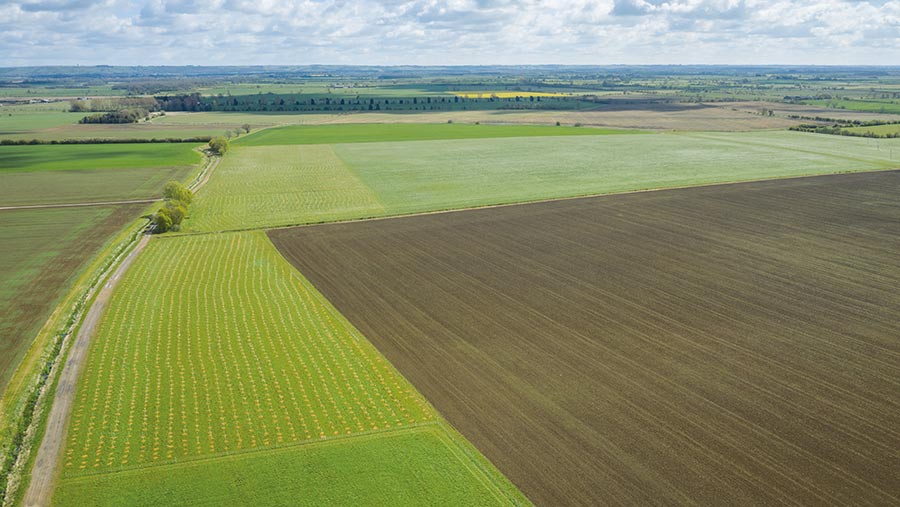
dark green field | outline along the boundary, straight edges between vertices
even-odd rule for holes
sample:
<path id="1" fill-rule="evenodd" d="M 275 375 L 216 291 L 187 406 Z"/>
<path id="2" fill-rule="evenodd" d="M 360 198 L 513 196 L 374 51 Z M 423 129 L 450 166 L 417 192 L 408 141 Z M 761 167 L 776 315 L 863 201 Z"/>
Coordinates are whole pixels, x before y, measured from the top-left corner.
<path id="1" fill-rule="evenodd" d="M 101 202 L 121 200 L 157 198 L 167 181 L 185 179 L 202 157 L 193 149 L 199 145 L 190 143 L 148 144 L 44 145 L 0 146 L 0 171 L 4 184 L 0 191 L 0 206 L 15 206 L 62 203 Z"/>
<path id="2" fill-rule="evenodd" d="M 472 442 L 538 505 L 895 505 L 900 503 L 900 244 L 900 171 L 748 183 L 572 200 L 357 223 L 274 230 L 269 236 L 290 261 Z"/>
<path id="3" fill-rule="evenodd" d="M 114 169 L 129 167 L 147 167 L 184 166 L 198 163 L 199 155 L 192 150 L 203 143 L 178 143 L 140 143 L 138 144 L 95 144 L 0 146 L 0 173 L 34 171 L 63 170 Z"/>

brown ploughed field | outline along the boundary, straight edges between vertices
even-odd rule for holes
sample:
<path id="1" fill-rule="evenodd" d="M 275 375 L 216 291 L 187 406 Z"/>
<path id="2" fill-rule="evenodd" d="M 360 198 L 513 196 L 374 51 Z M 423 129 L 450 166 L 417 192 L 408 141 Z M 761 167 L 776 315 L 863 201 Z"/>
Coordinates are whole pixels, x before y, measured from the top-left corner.
<path id="1" fill-rule="evenodd" d="M 538 505 L 734 505 L 771 504 L 900 505 L 900 171 L 815 177 L 577 199 L 401 218 L 270 231 L 270 237 L 282 252 L 474 444 Z"/>

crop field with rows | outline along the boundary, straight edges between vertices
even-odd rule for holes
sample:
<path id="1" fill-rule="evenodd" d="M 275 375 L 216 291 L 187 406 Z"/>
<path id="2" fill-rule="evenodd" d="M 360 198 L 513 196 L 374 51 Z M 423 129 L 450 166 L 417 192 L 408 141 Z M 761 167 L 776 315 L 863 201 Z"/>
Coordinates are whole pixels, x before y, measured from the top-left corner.
<path id="1" fill-rule="evenodd" d="M 309 221 L 315 222 L 365 216 L 382 215 L 386 213 L 374 192 L 336 156 L 332 147 L 328 145 L 298 146 L 244 147 L 232 150 L 216 169 L 215 176 L 197 196 L 184 226 L 191 231 L 210 231 L 260 227 Z"/>
<path id="2" fill-rule="evenodd" d="M 152 468 L 194 462 L 192 474 L 177 474 L 169 488 L 189 488 L 198 467 L 216 480 L 217 459 L 300 444 L 290 462 L 303 467 L 303 444 L 338 440 L 352 446 L 353 438 L 434 426 L 445 434 L 438 442 L 453 442 L 449 456 L 466 456 L 462 459 L 437 461 L 463 480 L 461 487 L 473 495 L 520 501 L 517 491 L 463 440 L 455 436 L 424 399 L 305 279 L 283 260 L 262 232 L 235 234 L 185 237 L 153 241 L 125 276 L 100 325 L 81 378 L 64 451 L 58 502 L 75 504 L 72 495 L 111 495 L 102 485 L 117 483 L 103 474 L 131 471 L 129 477 L 157 477 Z M 402 467 L 430 457 L 414 453 Z M 281 487 L 261 476 L 259 488 Z M 215 482 L 206 491 L 215 493 Z"/>

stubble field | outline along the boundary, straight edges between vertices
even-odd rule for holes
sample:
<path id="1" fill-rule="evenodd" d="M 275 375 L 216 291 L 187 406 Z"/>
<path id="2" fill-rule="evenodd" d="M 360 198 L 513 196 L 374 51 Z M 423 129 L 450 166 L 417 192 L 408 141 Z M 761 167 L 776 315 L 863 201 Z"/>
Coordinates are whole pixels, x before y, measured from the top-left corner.
<path id="1" fill-rule="evenodd" d="M 276 230 L 268 234 L 287 258 L 472 442 L 537 504 L 717 504 L 775 504 L 886 505 L 900 503 L 900 343 L 900 298 L 896 289 L 900 282 L 900 172 L 883 172 L 761 182 L 583 199 L 388 220 Z"/>

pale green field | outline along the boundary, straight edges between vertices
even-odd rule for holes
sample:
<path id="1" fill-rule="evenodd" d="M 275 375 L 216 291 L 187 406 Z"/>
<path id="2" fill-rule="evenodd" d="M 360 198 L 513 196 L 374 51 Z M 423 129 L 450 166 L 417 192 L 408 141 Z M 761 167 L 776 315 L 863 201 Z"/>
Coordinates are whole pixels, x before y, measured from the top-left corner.
<path id="1" fill-rule="evenodd" d="M 55 111 L 29 111 L 22 113 L 14 113 L 7 110 L 0 110 L 0 139 L 16 139 L 22 137 L 30 139 L 39 137 L 34 134 L 30 136 L 24 135 L 40 130 L 63 126 L 74 126 L 86 114 Z"/>
<path id="2" fill-rule="evenodd" d="M 277 252 L 263 232 L 154 239 L 127 273 L 112 298 L 98 328 L 81 377 L 69 425 L 56 504 L 81 506 L 86 500 L 108 506 L 129 498 L 152 505 L 217 503 L 236 491 L 247 493 L 242 502 L 263 505 L 285 504 L 305 484 L 310 503 L 353 503 L 382 495 L 408 505 L 417 503 L 416 490 L 479 504 L 526 504 L 520 493 L 463 439 L 453 432 L 416 390 Z M 253 454 L 266 449 L 275 454 Z"/>
<path id="3" fill-rule="evenodd" d="M 196 127 L 201 126 L 216 127 L 220 129 L 237 128 L 244 124 L 249 124 L 254 127 L 309 124 L 316 123 L 316 118 L 335 118 L 339 116 L 334 114 L 324 114 L 308 113 L 304 114 L 292 113 L 283 113 L 201 112 L 173 112 L 152 120 L 152 124 L 160 126 L 191 126 Z"/>
<path id="4" fill-rule="evenodd" d="M 297 146 L 235 147 L 218 169 L 216 177 L 200 192 L 184 228 L 192 232 L 247 229 L 369 217 L 574 196 L 768 178 L 883 169 L 900 164 L 900 152 L 892 163 L 889 152 L 874 140 L 779 131 L 754 133 L 666 134 L 540 138 L 479 139 Z"/>
<path id="5" fill-rule="evenodd" d="M 900 133 L 900 124 L 889 124 L 887 125 L 880 125 L 870 126 L 854 127 L 846 129 L 851 131 L 860 133 L 871 132 L 879 135 L 892 134 L 896 134 Z"/>
<path id="6" fill-rule="evenodd" d="M 452 123 L 420 124 L 407 123 L 389 124 L 346 124 L 290 126 L 261 130 L 239 138 L 233 141 L 234 146 L 256 146 L 310 144 L 364 143 L 410 141 L 526 137 L 541 137 L 597 135 L 632 135 L 645 133 L 638 130 L 627 130 L 592 128 L 581 128 L 566 126 L 526 125 L 484 125 Z"/>
<path id="7" fill-rule="evenodd" d="M 112 96 L 125 95 L 125 90 L 114 89 L 110 86 L 89 86 L 67 87 L 33 86 L 29 87 L 4 87 L 0 88 L 0 97 L 32 98 L 47 97 L 71 97 L 73 98 L 83 96 Z"/>

